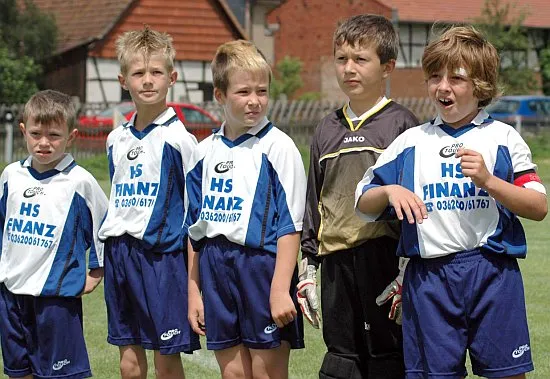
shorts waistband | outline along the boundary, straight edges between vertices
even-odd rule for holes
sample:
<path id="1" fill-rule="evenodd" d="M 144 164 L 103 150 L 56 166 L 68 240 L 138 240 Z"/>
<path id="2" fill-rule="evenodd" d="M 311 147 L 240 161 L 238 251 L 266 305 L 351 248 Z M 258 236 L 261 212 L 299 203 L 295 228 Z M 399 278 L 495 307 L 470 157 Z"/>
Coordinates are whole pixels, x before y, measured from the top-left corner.
<path id="1" fill-rule="evenodd" d="M 486 256 L 486 252 L 481 248 L 476 248 L 474 249 L 466 250 L 435 258 L 422 258 L 419 256 L 412 258 L 417 261 L 420 261 L 426 264 L 454 264 L 470 262 L 478 261 Z"/>

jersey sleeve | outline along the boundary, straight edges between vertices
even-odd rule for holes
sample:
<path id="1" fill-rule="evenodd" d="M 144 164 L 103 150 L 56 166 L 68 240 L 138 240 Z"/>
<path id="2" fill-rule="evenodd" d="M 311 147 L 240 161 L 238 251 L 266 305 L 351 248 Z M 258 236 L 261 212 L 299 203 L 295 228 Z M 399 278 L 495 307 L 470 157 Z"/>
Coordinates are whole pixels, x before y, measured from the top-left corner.
<path id="1" fill-rule="evenodd" d="M 514 176 L 514 184 L 527 188 L 533 189 L 541 193 L 546 194 L 546 190 L 539 177 L 536 172 L 536 166 L 532 161 L 532 157 L 531 152 L 527 144 L 516 130 L 512 129 L 509 136 L 508 146 L 512 161 Z"/>
<path id="2" fill-rule="evenodd" d="M 305 172 L 300 153 L 292 140 L 288 136 L 288 141 L 278 143 L 274 154 L 270 153 L 269 159 L 275 169 L 277 176 L 274 182 L 274 191 L 276 204 L 278 213 L 277 238 L 290 233 L 302 231 L 305 201 L 306 181 Z"/>
<path id="3" fill-rule="evenodd" d="M 198 250 L 198 245 L 196 245 L 197 241 L 189 234 L 189 227 L 197 222 L 201 208 L 202 194 L 203 159 L 200 155 L 199 149 L 195 149 L 187 166 L 186 173 L 184 202 L 185 208 L 184 227 L 193 245 L 195 250 Z"/>
<path id="4" fill-rule="evenodd" d="M 403 156 L 408 153 L 404 146 L 404 137 L 406 133 L 401 135 L 395 140 L 390 145 L 380 156 L 375 164 L 368 169 L 362 179 L 357 185 L 355 193 L 355 206 L 356 214 L 361 218 L 369 222 L 375 221 L 380 219 L 386 214 L 391 214 L 391 208 L 389 207 L 379 214 L 365 214 L 360 211 L 357 206 L 360 198 L 364 193 L 373 188 L 388 185 L 399 184 L 399 178 L 403 164 Z"/>
<path id="5" fill-rule="evenodd" d="M 90 246 L 89 253 L 89 260 L 88 265 L 89 269 L 99 268 L 104 266 L 104 244 L 98 237 L 99 230 L 107 212 L 108 206 L 108 200 L 103 190 L 90 173 L 89 183 L 87 185 L 87 191 L 85 198 L 89 216 L 88 221 L 89 224 L 87 228 L 92 233 L 87 233 L 87 242 Z"/>
<path id="6" fill-rule="evenodd" d="M 1 260 L 2 250 L 3 232 L 4 230 L 6 213 L 7 209 L 8 187 L 8 183 L 7 174 L 4 169 L 0 177 L 0 258 Z"/>
<path id="7" fill-rule="evenodd" d="M 323 175 L 320 163 L 320 154 L 315 133 L 310 149 L 310 162 L 308 174 L 303 229 L 301 243 L 302 256 L 306 256 L 312 265 L 315 263 L 315 257 L 318 253 L 319 242 L 318 237 L 318 233 L 321 221 L 321 216 L 319 210 L 320 197 L 323 180 Z"/>

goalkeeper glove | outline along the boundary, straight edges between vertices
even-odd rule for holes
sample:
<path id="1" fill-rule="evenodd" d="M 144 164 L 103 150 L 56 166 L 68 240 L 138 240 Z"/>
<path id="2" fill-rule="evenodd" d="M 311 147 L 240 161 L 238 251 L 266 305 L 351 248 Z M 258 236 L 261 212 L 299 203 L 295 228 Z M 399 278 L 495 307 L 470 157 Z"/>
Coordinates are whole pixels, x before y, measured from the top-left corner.
<path id="1" fill-rule="evenodd" d="M 399 274 L 384 290 L 376 299 L 376 303 L 379 307 L 391 299 L 392 299 L 392 303 L 388 317 L 390 319 L 395 321 L 398 325 L 402 325 L 402 286 L 404 273 L 408 262 L 410 258 L 399 257 Z"/>
<path id="2" fill-rule="evenodd" d="M 303 314 L 313 327 L 318 329 L 320 324 L 320 315 L 319 302 L 316 290 L 316 274 L 317 268 L 313 265 L 308 265 L 307 258 L 303 258 L 299 264 L 299 282 L 297 285 L 297 299 Z"/>

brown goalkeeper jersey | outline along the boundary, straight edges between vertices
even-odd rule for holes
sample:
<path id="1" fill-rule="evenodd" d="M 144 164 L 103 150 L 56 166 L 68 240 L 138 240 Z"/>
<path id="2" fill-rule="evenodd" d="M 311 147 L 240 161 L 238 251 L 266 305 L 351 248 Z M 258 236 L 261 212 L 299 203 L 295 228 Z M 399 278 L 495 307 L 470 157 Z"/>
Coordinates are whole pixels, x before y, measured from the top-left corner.
<path id="1" fill-rule="evenodd" d="M 418 120 L 408 109 L 388 99 L 383 99 L 360 120 L 352 122 L 348 116 L 347 105 L 320 120 L 311 143 L 306 205 L 301 243 L 303 255 L 322 256 L 357 246 L 370 239 L 385 236 L 398 238 L 399 226 L 398 221 L 381 221 L 366 223 L 357 216 L 354 209 L 354 196 L 356 187 L 368 168 L 374 164 L 379 156 L 399 134 L 411 127 L 418 125 Z"/>

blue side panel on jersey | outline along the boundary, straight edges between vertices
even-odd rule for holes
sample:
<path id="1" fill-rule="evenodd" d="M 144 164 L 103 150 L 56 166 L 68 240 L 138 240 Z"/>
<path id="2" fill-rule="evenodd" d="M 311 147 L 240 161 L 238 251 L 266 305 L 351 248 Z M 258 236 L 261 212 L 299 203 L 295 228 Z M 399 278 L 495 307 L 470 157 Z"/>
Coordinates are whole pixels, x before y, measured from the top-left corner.
<path id="1" fill-rule="evenodd" d="M 4 183 L 3 194 L 2 198 L 0 200 L 0 241 L 4 240 L 3 239 L 3 232 L 5 223 L 5 219 L 7 207 L 8 187 L 8 182 Z M 0 258 L 2 254 L 1 242 L 0 243 Z"/>
<path id="2" fill-rule="evenodd" d="M 497 203 L 497 207 L 499 215 L 498 223 L 495 231 L 492 235 L 488 237 L 487 244 L 483 247 L 487 250 L 497 253 L 502 253 L 519 258 L 524 258 L 526 255 L 526 239 L 523 227 L 518 217 L 509 210 L 499 203 Z M 512 183 L 514 177 L 512 160 L 508 148 L 504 146 L 499 146 L 494 169 L 493 174 L 503 180 Z"/>
<path id="3" fill-rule="evenodd" d="M 275 226 L 277 230 L 276 240 L 277 239 L 284 235 L 296 232 L 295 226 L 289 208 L 287 200 L 286 193 L 282 184 L 278 177 L 278 173 L 273 168 L 270 162 L 268 162 L 270 169 L 272 173 L 272 181 L 274 189 L 276 208 L 277 213 L 276 218 L 277 222 Z M 266 159 L 268 158 L 264 155 Z"/>
<path id="4" fill-rule="evenodd" d="M 183 201 L 185 186 L 182 160 L 181 153 L 169 144 L 165 143 L 161 164 L 161 169 L 159 190 L 151 216 L 143 237 L 144 245 L 147 249 L 166 253 L 184 250 L 182 231 L 183 219 L 185 211 Z"/>
<path id="5" fill-rule="evenodd" d="M 81 293 L 84 287 L 86 274 L 86 250 L 90 247 L 86 241 L 90 236 L 92 228 L 92 219 L 84 198 L 78 194 L 75 194 L 71 203 L 67 218 L 64 226 L 60 225 L 56 226 L 59 228 L 63 227 L 63 232 L 61 236 L 50 272 L 41 293 L 41 296 L 76 296 Z"/>
<path id="6" fill-rule="evenodd" d="M 398 157 L 398 171 L 399 173 L 398 184 L 414 192 L 415 182 L 414 174 L 415 170 L 415 147 L 411 147 L 403 150 L 403 151 Z M 417 224 L 410 224 L 404 219 L 402 223 L 402 231 L 397 251 L 399 256 L 413 256 L 420 255 L 419 246 Z"/>
<path id="7" fill-rule="evenodd" d="M 186 187 L 188 199 L 188 208 L 186 211 L 185 225 L 187 228 L 197 222 L 201 208 L 202 202 L 202 182 L 203 162 L 203 158 L 187 173 L 186 180 Z"/>
<path id="8" fill-rule="evenodd" d="M 114 174 L 114 170 L 113 155 L 112 157 L 113 151 L 113 145 L 112 145 L 110 146 L 109 146 L 107 154 L 109 166 L 110 181 L 112 182 L 112 181 Z"/>
<path id="9" fill-rule="evenodd" d="M 273 169 L 266 156 L 263 155 L 253 201 L 252 201 L 250 217 L 245 242 L 245 246 L 256 248 L 262 248 L 272 253 L 276 253 L 277 237 L 277 226 L 278 222 L 275 218 L 279 215 L 275 213 L 276 207 L 274 196 Z"/>

